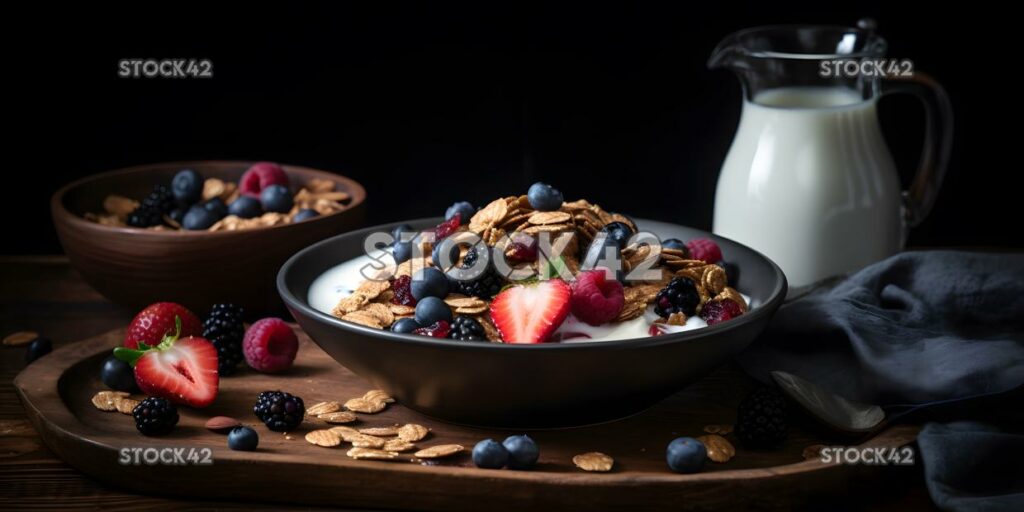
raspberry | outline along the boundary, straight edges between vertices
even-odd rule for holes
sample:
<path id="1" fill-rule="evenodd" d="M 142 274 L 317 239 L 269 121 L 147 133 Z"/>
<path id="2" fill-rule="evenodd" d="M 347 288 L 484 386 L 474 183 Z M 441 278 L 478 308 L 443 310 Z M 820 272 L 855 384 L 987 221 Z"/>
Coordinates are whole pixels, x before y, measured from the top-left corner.
<path id="1" fill-rule="evenodd" d="M 663 334 L 664 332 L 659 326 L 658 324 L 651 324 L 648 329 L 648 332 L 649 336 L 657 336 Z"/>
<path id="2" fill-rule="evenodd" d="M 411 276 L 407 275 L 401 275 L 403 276 L 398 276 L 392 284 L 394 295 L 391 302 L 398 305 L 411 306 L 415 306 L 417 301 L 413 296 L 411 292 Z"/>
<path id="3" fill-rule="evenodd" d="M 624 292 L 621 283 L 614 279 L 607 279 L 606 270 L 602 268 L 579 272 L 572 286 L 571 311 L 575 317 L 590 325 L 601 325 L 614 319 L 622 310 L 624 303 Z"/>
<path id="4" fill-rule="evenodd" d="M 446 338 L 450 329 L 449 322 L 441 320 L 427 327 L 423 327 L 413 330 L 411 333 L 425 336 L 439 338 Z"/>
<path id="5" fill-rule="evenodd" d="M 722 252 L 718 245 L 713 241 L 709 239 L 694 239 L 689 241 L 686 245 L 690 253 L 691 258 L 704 261 L 705 263 L 712 264 L 722 260 Z"/>
<path id="6" fill-rule="evenodd" d="M 437 243 L 458 230 L 458 229 L 461 224 L 461 214 L 457 213 L 447 220 L 438 225 L 435 229 L 435 239 L 434 243 Z"/>
<path id="7" fill-rule="evenodd" d="M 253 323 L 245 334 L 243 345 L 244 356 L 247 362 L 252 368 L 265 373 L 278 373 L 290 367 L 294 361 L 298 348 L 298 340 L 294 332 L 289 325 L 279 318 L 265 318 Z"/>
<path id="8" fill-rule="evenodd" d="M 270 162 L 259 162 L 252 165 L 243 175 L 239 182 L 239 190 L 242 195 L 258 198 L 262 190 L 272 185 L 281 185 L 285 187 L 289 187 L 289 179 L 285 172 L 278 164 Z"/>
<path id="9" fill-rule="evenodd" d="M 713 325 L 735 318 L 743 313 L 741 307 L 734 301 L 727 299 L 710 301 L 705 304 L 700 312 L 699 316 L 706 321 L 708 325 Z"/>
<path id="10" fill-rule="evenodd" d="M 511 238 L 511 242 L 506 250 L 506 256 L 510 263 L 531 262 L 537 260 L 537 242 L 533 237 L 524 233 L 514 233 Z"/>

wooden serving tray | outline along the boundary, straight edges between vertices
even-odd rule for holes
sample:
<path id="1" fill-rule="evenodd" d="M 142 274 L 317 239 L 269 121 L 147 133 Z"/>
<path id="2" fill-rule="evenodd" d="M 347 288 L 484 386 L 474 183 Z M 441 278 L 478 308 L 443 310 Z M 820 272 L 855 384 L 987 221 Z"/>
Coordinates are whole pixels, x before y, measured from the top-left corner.
<path id="1" fill-rule="evenodd" d="M 351 507 L 374 507 L 433 510 L 523 510 L 524 506 L 548 509 L 591 509 L 708 508 L 726 506 L 789 506 L 826 493 L 846 494 L 858 480 L 869 485 L 886 478 L 885 468 L 828 465 L 816 460 L 803 461 L 803 449 L 814 444 L 841 444 L 841 440 L 824 441 L 819 430 L 797 422 L 783 446 L 763 452 L 737 447 L 737 455 L 725 464 L 708 463 L 703 472 L 686 476 L 668 471 L 663 450 L 674 437 L 702 435 L 703 425 L 732 422 L 745 386 L 742 376 L 734 371 L 723 370 L 636 416 L 604 425 L 528 432 L 542 448 L 539 464 L 534 471 L 482 470 L 472 465 L 468 451 L 477 441 L 489 437 L 499 440 L 515 432 L 478 429 L 436 421 L 395 404 L 376 415 L 360 414 L 359 427 L 419 423 L 431 429 L 431 434 L 416 446 L 450 443 L 463 444 L 467 452 L 443 461 L 369 461 L 348 459 L 345 446 L 325 449 L 305 442 L 304 433 L 323 426 L 308 421 L 288 436 L 267 430 L 251 412 L 259 391 L 280 389 L 301 396 L 308 406 L 324 400 L 343 401 L 367 392 L 369 385 L 331 359 L 299 330 L 301 345 L 295 368 L 286 374 L 272 377 L 247 370 L 223 380 L 215 405 L 203 410 L 180 408 L 181 422 L 171 435 L 152 439 L 136 433 L 131 416 L 96 410 L 89 399 L 104 387 L 98 377 L 102 360 L 124 339 L 121 329 L 63 347 L 27 367 L 14 381 L 29 417 L 49 447 L 70 464 L 102 482 L 135 491 L 180 497 L 229 498 Z M 120 449 L 150 447 L 211 448 L 213 465 L 120 465 Z M 261 436 L 257 452 L 240 452 L 227 449 L 225 436 L 205 430 L 205 419 L 217 415 L 232 416 L 255 428 Z M 615 457 L 615 467 L 610 473 L 585 473 L 571 463 L 574 454 L 597 450 Z M 864 442 L 864 446 L 897 447 L 914 441 L 918 427 L 897 425 Z"/>

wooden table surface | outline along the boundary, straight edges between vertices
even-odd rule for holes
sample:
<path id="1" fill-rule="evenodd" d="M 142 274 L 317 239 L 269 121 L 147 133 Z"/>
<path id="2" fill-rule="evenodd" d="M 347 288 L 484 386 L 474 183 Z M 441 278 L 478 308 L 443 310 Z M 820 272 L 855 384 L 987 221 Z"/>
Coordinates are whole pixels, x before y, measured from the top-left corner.
<path id="1" fill-rule="evenodd" d="M 281 506 L 246 502 L 242 499 L 228 502 L 181 500 L 133 494 L 99 484 L 61 461 L 44 445 L 28 420 L 12 384 L 13 379 L 24 367 L 24 347 L 1 347 L 0 352 L 0 508 L 7 510 L 24 509 L 89 509 L 102 508 L 108 510 L 245 508 L 282 510 Z M 0 336 L 16 331 L 34 330 L 52 339 L 56 347 L 102 333 L 127 324 L 134 313 L 115 306 L 93 291 L 68 264 L 66 258 L 58 256 L 0 257 Z M 924 486 L 920 465 L 906 468 L 885 468 L 885 476 L 871 492 L 840 496 L 819 496 L 810 488 L 807 493 L 815 496 L 811 503 L 839 510 L 873 509 L 880 510 L 934 509 Z M 726 366 L 695 386 L 722 384 L 722 380 L 741 382 L 746 378 L 735 366 Z"/>

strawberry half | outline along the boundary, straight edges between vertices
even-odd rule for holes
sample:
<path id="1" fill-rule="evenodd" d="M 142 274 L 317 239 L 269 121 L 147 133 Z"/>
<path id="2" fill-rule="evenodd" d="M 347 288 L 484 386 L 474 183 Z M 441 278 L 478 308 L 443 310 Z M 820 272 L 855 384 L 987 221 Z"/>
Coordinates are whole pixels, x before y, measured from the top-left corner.
<path id="1" fill-rule="evenodd" d="M 176 403 L 194 407 L 206 407 L 216 399 L 219 383 L 217 350 L 209 340 L 198 337 L 190 337 L 179 339 L 182 325 L 181 318 L 175 317 L 175 333 L 166 335 L 157 346 L 151 347 L 144 343 L 139 343 L 136 349 L 121 347 L 114 349 L 114 357 L 133 365 L 136 382 L 143 393 L 152 396 L 162 397 Z"/>
<path id="2" fill-rule="evenodd" d="M 133 349 L 141 342 L 149 346 L 157 346 L 167 334 L 174 332 L 176 325 L 176 318 L 180 318 L 181 326 L 181 336 L 185 337 L 202 335 L 202 323 L 196 315 L 182 305 L 171 302 L 159 302 L 148 306 L 137 314 L 130 323 L 125 336 L 124 346 Z"/>
<path id="3" fill-rule="evenodd" d="M 571 287 L 560 279 L 550 279 L 531 284 L 518 285 L 505 289 L 494 298 L 490 307 L 491 317 L 505 343 L 525 343 L 532 344 L 545 342 L 567 317 L 570 310 Z"/>

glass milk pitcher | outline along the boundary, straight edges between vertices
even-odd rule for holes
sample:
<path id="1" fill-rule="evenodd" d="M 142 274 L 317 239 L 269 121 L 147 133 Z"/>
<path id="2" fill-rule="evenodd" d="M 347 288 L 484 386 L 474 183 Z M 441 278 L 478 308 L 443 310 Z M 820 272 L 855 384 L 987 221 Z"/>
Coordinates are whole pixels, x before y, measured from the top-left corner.
<path id="1" fill-rule="evenodd" d="M 872 21 L 863 19 L 856 28 L 825 26 L 779 26 L 748 29 L 733 34 L 720 43 L 709 60 L 709 67 L 733 69 L 743 85 L 743 106 L 740 122 L 717 183 L 712 231 L 757 249 L 780 265 L 793 288 L 808 285 L 823 278 L 852 271 L 901 251 L 908 229 L 922 221 L 932 207 L 948 161 L 952 135 L 952 109 L 943 88 L 925 75 L 911 70 L 909 61 L 885 60 L 886 42 L 875 33 Z M 875 105 L 880 96 L 897 91 L 913 93 L 925 103 L 926 135 L 921 163 L 908 191 L 902 191 L 895 165 L 881 133 Z"/>

